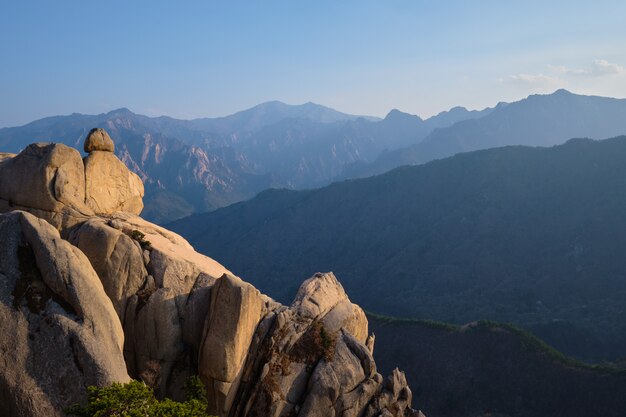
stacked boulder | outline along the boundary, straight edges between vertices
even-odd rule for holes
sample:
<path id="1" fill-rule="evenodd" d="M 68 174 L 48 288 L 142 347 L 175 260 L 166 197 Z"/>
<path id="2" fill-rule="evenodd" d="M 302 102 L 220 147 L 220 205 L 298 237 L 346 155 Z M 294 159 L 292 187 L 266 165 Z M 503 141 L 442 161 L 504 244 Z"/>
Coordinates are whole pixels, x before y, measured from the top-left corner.
<path id="1" fill-rule="evenodd" d="M 84 160 L 78 151 L 63 144 L 47 143 L 33 143 L 18 155 L 4 154 L 0 157 L 0 213 L 18 209 L 27 211 L 47 220 L 59 230 L 65 230 L 96 215 L 107 215 L 117 212 L 126 212 L 138 215 L 143 208 L 144 187 L 140 178 L 128 169 L 113 153 L 114 148 L 113 141 L 103 129 L 93 129 L 89 133 L 85 142 L 85 151 L 90 153 Z"/>
<path id="2" fill-rule="evenodd" d="M 114 143 L 103 129 L 91 130 L 83 148 L 89 154 L 83 160 L 77 150 L 58 144 L 32 144 L 18 155 L 0 155 L 0 212 L 14 211 L 0 217 L 0 331 L 14 335 L 16 340 L 0 341 L 0 349 L 12 360 L 0 363 L 0 415 L 33 416 L 61 416 L 63 407 L 86 398 L 85 385 L 127 381 L 129 376 L 151 385 L 160 397 L 182 398 L 185 379 L 198 374 L 206 385 L 210 414 L 222 416 L 385 416 L 404 417 L 421 415 L 411 408 L 412 395 L 402 372 L 396 370 L 386 381 L 377 371 L 373 356 L 373 337 L 368 335 L 368 322 L 361 308 L 352 303 L 332 273 L 317 274 L 304 282 L 291 306 L 280 305 L 212 259 L 197 253 L 182 237 L 137 216 L 142 208 L 143 184 L 114 154 Z M 50 381 L 77 380 L 68 392 L 50 386 Z M 29 406 L 25 391 L 35 392 L 40 408 Z M 34 363 L 46 369 L 33 370 Z"/>
<path id="3" fill-rule="evenodd" d="M 142 198 L 144 194 L 143 183 L 139 177 L 125 166 L 114 154 L 114 144 L 112 140 L 104 129 L 91 129 L 84 145 L 84 151 L 90 154 L 84 160 L 84 166 L 86 191 L 85 202 L 96 214 L 106 214 L 116 212 L 127 212 L 137 214 L 141 213 L 143 206 Z"/>

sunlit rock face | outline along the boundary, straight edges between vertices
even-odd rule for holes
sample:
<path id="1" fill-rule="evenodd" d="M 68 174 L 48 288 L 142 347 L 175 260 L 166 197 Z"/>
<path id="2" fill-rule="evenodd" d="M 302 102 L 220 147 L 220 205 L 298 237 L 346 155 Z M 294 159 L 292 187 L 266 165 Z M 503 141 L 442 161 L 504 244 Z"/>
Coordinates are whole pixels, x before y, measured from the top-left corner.
<path id="1" fill-rule="evenodd" d="M 0 341 L 0 346 L 10 360 L 1 363 L 0 391 L 4 397 L 0 410 L 10 415 L 37 416 L 60 415 L 62 407 L 85 400 L 86 386 L 140 379 L 152 386 L 159 397 L 183 398 L 186 378 L 199 374 L 206 387 L 210 414 L 225 416 L 418 416 L 411 406 L 411 392 L 402 373 L 396 370 L 386 381 L 377 371 L 372 355 L 373 342 L 363 310 L 351 302 L 333 273 L 317 274 L 304 282 L 291 306 L 281 305 L 232 273 L 216 261 L 195 251 L 181 236 L 138 217 L 142 209 L 143 183 L 113 155 L 114 145 L 103 129 L 91 130 L 83 148 L 90 154 L 83 159 L 77 150 L 58 144 L 33 144 L 17 155 L 0 154 L 0 211 L 9 213 L 0 214 L 0 331 L 18 336 Z M 26 400 L 30 393 L 37 401 Z"/>
<path id="2" fill-rule="evenodd" d="M 104 130 L 100 129 L 90 133 L 84 148 L 91 153 L 83 160 L 78 151 L 63 144 L 45 143 L 31 144 L 18 155 L 4 154 L 0 159 L 0 213 L 16 209 L 23 209 L 47 220 L 59 229 L 66 229 L 94 215 L 107 215 L 117 212 L 138 214 L 142 211 L 144 190 L 142 180 L 124 165 L 112 152 L 113 143 Z"/>
<path id="3" fill-rule="evenodd" d="M 126 167 L 113 153 L 104 151 L 93 151 L 84 159 L 85 181 L 86 186 L 85 197 L 86 204 L 97 214 L 109 214 L 117 212 L 124 212 L 136 214 L 142 213 L 143 205 L 144 186 L 140 178 Z"/>

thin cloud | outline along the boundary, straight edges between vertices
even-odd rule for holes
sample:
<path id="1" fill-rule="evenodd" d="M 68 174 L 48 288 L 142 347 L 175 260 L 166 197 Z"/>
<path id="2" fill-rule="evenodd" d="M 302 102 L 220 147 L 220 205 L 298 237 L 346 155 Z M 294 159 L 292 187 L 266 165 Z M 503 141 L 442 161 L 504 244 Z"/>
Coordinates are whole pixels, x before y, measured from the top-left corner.
<path id="1" fill-rule="evenodd" d="M 585 69 L 573 68 L 569 68 L 565 66 L 549 66 L 555 71 L 561 74 L 581 76 L 596 77 L 615 75 L 621 75 L 626 74 L 626 68 L 618 64 L 609 62 L 609 61 L 603 59 L 599 60 L 596 60 L 592 62 L 590 67 Z"/>
<path id="2" fill-rule="evenodd" d="M 561 79 L 542 74 L 531 74 L 519 73 L 521 74 L 511 75 L 507 77 L 499 79 L 500 82 L 511 84 L 523 85 L 537 87 L 550 87 L 558 85 L 562 83 Z"/>

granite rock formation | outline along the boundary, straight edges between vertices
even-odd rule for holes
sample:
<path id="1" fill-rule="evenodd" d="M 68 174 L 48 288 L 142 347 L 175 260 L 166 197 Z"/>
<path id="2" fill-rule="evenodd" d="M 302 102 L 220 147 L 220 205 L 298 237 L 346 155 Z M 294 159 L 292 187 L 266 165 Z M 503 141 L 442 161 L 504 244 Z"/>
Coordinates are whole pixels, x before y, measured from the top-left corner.
<path id="1" fill-rule="evenodd" d="M 0 416 L 63 416 L 61 409 L 83 399 L 88 385 L 104 385 L 129 380 L 122 352 L 123 334 L 121 325 L 97 275 L 86 256 L 77 248 L 60 238 L 58 231 L 45 221 L 21 210 L 0 216 L 0 335 L 0 353 Z"/>
<path id="2" fill-rule="evenodd" d="M 107 215 L 118 211 L 139 214 L 143 208 L 142 198 L 144 194 L 143 184 L 138 176 L 130 171 L 112 152 L 101 150 L 94 150 L 83 160 L 78 151 L 63 144 L 45 143 L 35 143 L 30 145 L 17 155 L 3 153 L 0 157 L 0 213 L 17 209 L 25 210 L 47 220 L 60 230 L 65 230 L 95 215 Z M 85 149 L 107 149 L 106 143 L 101 146 L 85 144 Z"/>
<path id="3" fill-rule="evenodd" d="M 284 307 L 233 274 L 216 261 L 198 253 L 181 237 L 137 216 L 142 207 L 143 185 L 113 154 L 105 131 L 92 131 L 84 149 L 91 153 L 82 161 L 78 152 L 63 145 L 33 144 L 17 156 L 0 157 L 0 211 L 21 210 L 0 215 L 0 265 L 1 325 L 6 332 L 18 332 L 18 339 L 0 345 L 14 361 L 0 363 L 3 399 L 15 398 L 7 412 L 19 416 L 56 415 L 62 406 L 85 399 L 84 385 L 103 385 L 132 378 L 144 380 L 162 397 L 181 398 L 185 379 L 191 375 L 199 375 L 206 385 L 210 414 L 225 416 L 419 416 L 411 407 L 412 395 L 402 372 L 396 370 L 386 380 L 378 373 L 372 355 L 374 345 L 363 310 L 351 302 L 333 273 L 317 274 L 303 283 L 292 305 Z M 45 406 L 28 408 L 20 381 L 28 374 L 30 386 L 39 387 L 37 403 Z M 81 382 L 69 393 L 50 388 L 48 381 L 72 377 Z M 30 289 L 20 296 L 18 283 L 29 279 L 44 289 L 33 295 Z M 31 339 L 29 329 L 42 327 L 47 330 Z M 31 368 L 48 360 L 55 362 L 41 370 Z M 35 255 L 21 255 L 25 247 Z M 37 350 L 23 346 L 36 342 Z M 34 302 L 39 312 L 29 310 Z"/>

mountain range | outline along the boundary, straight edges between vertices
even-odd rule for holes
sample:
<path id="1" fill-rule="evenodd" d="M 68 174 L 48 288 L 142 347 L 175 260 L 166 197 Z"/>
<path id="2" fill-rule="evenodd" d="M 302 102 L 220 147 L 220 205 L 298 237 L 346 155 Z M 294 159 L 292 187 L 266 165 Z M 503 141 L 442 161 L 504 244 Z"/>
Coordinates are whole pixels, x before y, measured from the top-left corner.
<path id="1" fill-rule="evenodd" d="M 588 360 L 619 359 L 626 349 L 626 264 L 620 250 L 626 246 L 626 229 L 622 218 L 626 208 L 626 136 L 605 140 L 575 139 L 550 148 L 514 146 L 465 153 L 421 165 L 401 167 L 376 177 L 339 182 L 320 189 L 303 191 L 271 190 L 259 194 L 256 198 L 209 213 L 194 215 L 171 224 L 171 228 L 186 237 L 199 251 L 224 261 L 234 272 L 248 277 L 256 286 L 281 300 L 290 300 L 298 286 L 297 277 L 320 270 L 334 270 L 355 300 L 367 310 L 396 316 L 413 317 L 463 323 L 484 319 L 515 323 L 529 329 L 564 352 Z"/>
<path id="2" fill-rule="evenodd" d="M 626 134 L 626 100 L 594 96 L 577 95 L 563 89 L 548 95 L 532 95 L 525 99 L 512 103 L 500 103 L 493 108 L 479 114 L 475 117 L 462 120 L 446 128 L 435 129 L 421 141 L 406 147 L 382 153 L 371 163 L 359 162 L 346 168 L 341 178 L 351 178 L 372 176 L 403 165 L 414 165 L 464 152 L 509 145 L 549 146 L 563 143 L 570 138 L 583 137 L 600 139 Z"/>
<path id="3" fill-rule="evenodd" d="M 116 153 L 125 164 L 142 178 L 146 187 L 146 208 L 143 214 L 146 218 L 160 222 L 176 219 L 195 212 L 207 211 L 249 198 L 272 186 L 303 187 L 326 183 L 339 174 L 345 164 L 362 159 L 371 160 L 386 146 L 384 138 L 390 138 L 390 147 L 405 146 L 413 142 L 415 134 L 424 135 L 430 131 L 430 124 L 450 124 L 469 111 L 462 110 L 440 115 L 428 123 L 415 116 L 404 115 L 380 121 L 376 118 L 347 115 L 326 107 L 310 103 L 294 106 L 278 102 L 268 102 L 230 116 L 211 119 L 179 120 L 167 117 L 152 118 L 136 114 L 125 108 L 98 115 L 75 114 L 45 118 L 20 127 L 0 129 L 0 148 L 4 152 L 18 152 L 32 141 L 53 141 L 76 147 L 93 126 L 106 128 L 116 143 Z"/>
<path id="4" fill-rule="evenodd" d="M 626 245 L 622 214 L 626 208 L 626 138 L 626 100 L 581 96 L 563 90 L 473 112 L 457 107 L 425 120 L 393 109 L 384 119 L 346 114 L 312 103 L 294 106 L 272 101 L 227 117 L 186 120 L 140 116 L 125 108 L 94 116 L 76 114 L 43 119 L 21 127 L 0 129 L 0 207 L 1 251 L 0 268 L 6 281 L 2 323 L 15 338 L 4 340 L 2 349 L 16 360 L 6 361 L 1 384 L 7 398 L 0 414 L 35 405 L 28 415 L 48 415 L 70 401 L 83 401 L 88 380 L 97 375 L 100 384 L 137 378 L 154 388 L 158 396 L 181 397 L 184 377 L 198 372 L 205 379 L 210 410 L 219 415 L 265 415 L 277 398 L 284 402 L 276 413 L 287 416 L 307 408 L 317 411 L 321 400 L 335 411 L 357 403 L 360 415 L 424 415 L 411 408 L 412 398 L 430 416 L 619 416 L 624 408 L 626 331 L 626 268 L 620 249 Z M 230 270 L 194 251 L 182 237 L 136 216 L 144 207 L 142 178 L 146 193 L 144 216 L 163 223 L 186 238 L 200 251 L 227 264 Z M 86 135 L 85 156 L 60 144 L 28 144 L 33 141 L 58 141 L 77 147 Z M 57 392 L 59 377 L 77 382 L 68 392 Z M 245 277 L 283 306 L 229 272 Z M 344 289 L 368 311 L 367 315 L 347 298 Z M 53 354 L 52 366 L 36 365 Z M 36 392 L 38 401 L 23 401 Z M 407 375 L 393 368 L 401 363 Z M 589 365 L 564 355 L 596 363 Z"/>
<path id="5" fill-rule="evenodd" d="M 52 141 L 76 146 L 93 126 L 106 128 L 117 144 L 116 154 L 144 181 L 146 188 L 146 208 L 143 214 L 148 219 L 163 223 L 197 212 L 208 211 L 250 198 L 268 188 L 282 187 L 296 189 L 324 186 L 335 180 L 374 175 L 402 165 L 422 163 L 461 152 L 509 144 L 546 145 L 561 143 L 572 137 L 611 137 L 626 132 L 626 101 L 601 97 L 582 96 L 561 90 L 549 95 L 534 95 L 520 101 L 473 112 L 459 106 L 425 120 L 394 109 L 383 119 L 345 114 L 317 104 L 289 105 L 277 101 L 265 103 L 226 117 L 179 120 L 164 116 L 151 118 L 121 109 L 98 115 L 75 114 L 45 118 L 20 127 L 0 129 L 0 149 L 5 152 L 17 152 L 33 141 Z"/>

